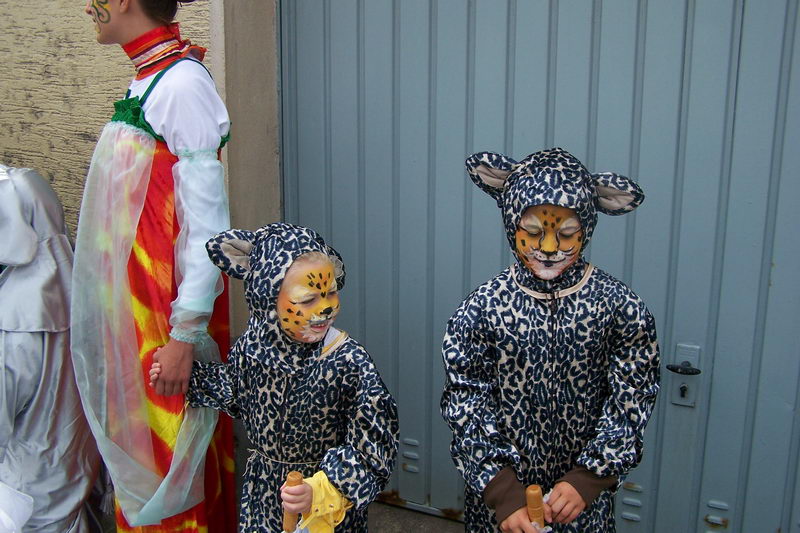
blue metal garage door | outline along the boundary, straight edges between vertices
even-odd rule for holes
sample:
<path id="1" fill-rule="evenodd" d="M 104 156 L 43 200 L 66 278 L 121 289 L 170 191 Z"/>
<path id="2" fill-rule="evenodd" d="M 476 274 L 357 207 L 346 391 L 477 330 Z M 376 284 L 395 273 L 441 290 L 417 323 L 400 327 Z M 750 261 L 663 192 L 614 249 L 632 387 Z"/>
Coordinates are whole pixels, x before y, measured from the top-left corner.
<path id="1" fill-rule="evenodd" d="M 617 500 L 620 532 L 800 532 L 800 413 L 799 383 L 800 249 L 795 211 L 800 200 L 800 47 L 797 0 L 393 0 L 287 0 L 281 4 L 283 156 L 285 219 L 318 228 L 344 255 L 349 273 L 339 325 L 367 345 L 400 405 L 401 459 L 392 487 L 408 506 L 457 512 L 463 506 L 459 479 L 448 456 L 449 433 L 437 411 L 443 380 L 439 349 L 446 320 L 466 294 L 510 262 L 497 208 L 464 176 L 463 159 L 477 150 L 496 150 L 518 158 L 551 145 L 567 148 L 595 171 L 615 170 L 638 179 L 648 198 L 634 216 L 600 219 L 590 254 L 592 262 L 622 278 L 644 298 L 657 318 L 665 364 L 689 361 L 703 373 L 688 377 L 665 371 L 657 414 L 648 430 L 645 462 L 629 477 Z"/>

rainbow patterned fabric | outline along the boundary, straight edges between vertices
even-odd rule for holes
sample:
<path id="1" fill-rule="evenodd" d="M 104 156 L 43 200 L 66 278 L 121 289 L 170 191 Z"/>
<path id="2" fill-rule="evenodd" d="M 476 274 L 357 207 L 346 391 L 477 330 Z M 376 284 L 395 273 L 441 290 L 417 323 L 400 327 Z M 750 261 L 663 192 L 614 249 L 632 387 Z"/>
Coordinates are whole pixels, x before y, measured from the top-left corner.
<path id="1" fill-rule="evenodd" d="M 149 183 L 128 266 L 132 306 L 136 323 L 136 332 L 143 379 L 147 381 L 155 350 L 169 341 L 171 303 L 177 295 L 177 287 L 174 281 L 174 242 L 179 230 L 175 213 L 172 168 L 177 160 L 163 141 L 157 141 L 155 149 Z M 221 415 L 207 452 L 205 467 L 205 500 L 184 512 L 165 519 L 158 525 L 135 527 L 130 526 L 118 506 L 116 511 L 117 531 L 144 533 L 198 533 L 235 532 L 237 519 L 235 505 L 234 472 L 231 418 Z M 183 417 L 185 400 L 183 395 L 159 396 L 151 387 L 146 387 L 148 420 L 158 469 L 161 475 L 166 475 L 172 461 L 172 454 Z M 209 333 L 217 344 L 224 360 L 229 347 L 228 293 L 227 289 L 217 298 L 213 315 L 209 325 Z"/>

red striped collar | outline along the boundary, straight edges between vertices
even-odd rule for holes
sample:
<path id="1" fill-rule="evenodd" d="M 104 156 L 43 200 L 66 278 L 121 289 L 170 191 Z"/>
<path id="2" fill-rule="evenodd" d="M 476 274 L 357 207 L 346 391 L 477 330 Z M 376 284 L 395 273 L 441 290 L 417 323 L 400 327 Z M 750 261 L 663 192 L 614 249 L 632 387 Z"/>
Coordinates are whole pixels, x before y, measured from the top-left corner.
<path id="1" fill-rule="evenodd" d="M 136 79 L 142 79 L 168 66 L 178 59 L 191 55 L 197 59 L 202 60 L 206 52 L 205 48 L 191 44 L 189 40 L 181 40 L 178 23 L 159 27 L 149 31 L 123 46 L 123 49 L 134 64 L 137 71 Z"/>

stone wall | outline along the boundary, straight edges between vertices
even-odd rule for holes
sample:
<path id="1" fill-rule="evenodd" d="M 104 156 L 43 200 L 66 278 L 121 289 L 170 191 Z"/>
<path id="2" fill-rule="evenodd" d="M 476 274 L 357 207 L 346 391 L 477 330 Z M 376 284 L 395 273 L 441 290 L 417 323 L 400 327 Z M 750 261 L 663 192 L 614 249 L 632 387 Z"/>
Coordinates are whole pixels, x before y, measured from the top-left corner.
<path id="1" fill-rule="evenodd" d="M 134 71 L 127 57 L 118 45 L 104 46 L 97 44 L 92 19 L 82 11 L 84 2 L 75 0 L 52 0 L 45 2 L 21 2 L 17 0 L 0 0 L 0 133 L 0 162 L 11 166 L 34 168 L 49 180 L 64 204 L 68 223 L 74 234 L 86 172 L 96 140 L 103 126 L 113 113 L 113 102 L 123 96 Z M 210 1 L 202 1 L 180 7 L 178 19 L 181 23 L 182 35 L 207 48 L 210 40 Z M 208 54 L 206 63 L 220 56 Z"/>

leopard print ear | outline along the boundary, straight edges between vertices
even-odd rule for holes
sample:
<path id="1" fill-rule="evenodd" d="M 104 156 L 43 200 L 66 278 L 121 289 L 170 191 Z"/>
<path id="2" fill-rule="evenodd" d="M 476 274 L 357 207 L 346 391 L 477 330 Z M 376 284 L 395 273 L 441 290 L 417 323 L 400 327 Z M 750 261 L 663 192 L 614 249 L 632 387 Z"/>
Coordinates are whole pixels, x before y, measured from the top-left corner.
<path id="1" fill-rule="evenodd" d="M 517 164 L 514 160 L 503 155 L 492 152 L 482 152 L 471 155 L 465 162 L 466 168 L 471 180 L 482 190 L 491 196 L 502 208 L 502 195 L 507 183 L 506 180 Z"/>
<path id="2" fill-rule="evenodd" d="M 255 235 L 252 231 L 233 229 L 216 235 L 205 244 L 210 260 L 221 270 L 230 276 L 239 279 L 248 279 L 251 273 L 251 269 L 249 264 L 250 254 L 255 242 Z"/>
<path id="3" fill-rule="evenodd" d="M 644 199 L 644 194 L 640 187 L 631 179 L 614 173 L 599 173 L 591 175 L 594 186 L 594 201 L 597 211 L 610 215 L 621 215 L 632 211 L 638 207 Z"/>

